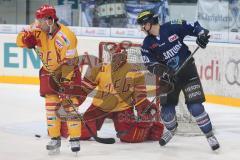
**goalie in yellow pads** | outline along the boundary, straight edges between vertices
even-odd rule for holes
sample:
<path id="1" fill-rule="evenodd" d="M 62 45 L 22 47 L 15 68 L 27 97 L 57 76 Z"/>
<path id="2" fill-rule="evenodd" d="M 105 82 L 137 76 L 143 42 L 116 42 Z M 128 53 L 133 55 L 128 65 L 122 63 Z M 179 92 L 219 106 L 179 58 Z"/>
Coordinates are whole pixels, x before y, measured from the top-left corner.
<path id="1" fill-rule="evenodd" d="M 123 142 L 136 143 L 151 140 L 158 140 L 161 138 L 163 130 L 163 126 L 159 118 L 159 111 L 158 107 L 147 99 L 147 95 L 144 74 L 138 70 L 137 66 L 133 64 L 127 63 L 127 55 L 125 49 L 120 45 L 114 45 L 109 52 L 109 53 L 112 58 L 111 64 L 101 64 L 93 68 L 87 72 L 81 84 L 83 89 L 86 94 L 81 96 L 82 97 L 89 95 L 96 87 L 96 94 L 93 99 L 92 103 L 83 116 L 86 122 L 96 134 L 98 129 L 100 130 L 105 119 L 109 118 L 113 120 L 115 129 L 117 133 L 117 137 Z M 91 136 L 83 124 L 82 126 L 81 132 L 81 139 L 88 140 Z M 134 107 L 137 111 L 137 119 L 134 115 Z"/>

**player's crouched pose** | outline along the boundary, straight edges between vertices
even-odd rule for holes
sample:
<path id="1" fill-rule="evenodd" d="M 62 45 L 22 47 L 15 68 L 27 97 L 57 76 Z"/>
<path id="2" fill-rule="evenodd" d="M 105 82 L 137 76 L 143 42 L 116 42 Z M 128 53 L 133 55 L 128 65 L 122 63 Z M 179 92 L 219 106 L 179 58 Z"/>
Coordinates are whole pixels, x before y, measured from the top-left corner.
<path id="1" fill-rule="evenodd" d="M 93 68 L 87 72 L 82 82 L 83 90 L 88 94 L 97 87 L 97 91 L 90 106 L 83 116 L 85 120 L 95 133 L 101 128 L 103 123 L 106 118 L 109 118 L 113 120 L 115 129 L 117 133 L 117 137 L 123 142 L 136 143 L 151 140 L 160 140 L 163 132 L 163 126 L 159 119 L 159 111 L 158 107 L 147 99 L 146 87 L 145 83 L 144 74 L 142 73 L 132 64 L 127 63 L 127 55 L 125 50 L 118 46 L 115 46 L 110 52 L 112 59 L 111 63 L 98 66 Z M 81 139 L 88 140 L 91 136 L 84 126 L 82 125 Z M 138 120 L 134 115 L 134 106 L 137 111 Z"/>
<path id="2" fill-rule="evenodd" d="M 73 32 L 71 31 L 65 26 L 59 23 L 57 18 L 55 9 L 49 5 L 43 5 L 36 11 L 35 15 L 36 21 L 28 28 L 18 34 L 17 40 L 17 44 L 19 47 L 23 47 L 31 49 L 37 47 L 40 51 L 41 57 L 48 67 L 47 69 L 45 65 L 40 69 L 39 78 L 40 76 L 40 92 L 41 96 L 45 97 L 45 102 L 47 118 L 48 132 L 51 139 L 46 148 L 51 151 L 59 151 L 61 144 L 60 134 L 61 124 L 61 120 L 57 115 L 57 111 L 59 106 L 63 105 L 66 112 L 70 113 L 74 113 L 72 106 L 66 104 L 66 98 L 54 91 L 54 88 L 51 88 L 49 84 L 49 79 L 51 75 L 49 70 L 53 71 L 57 77 L 61 85 L 69 85 L 77 83 L 78 85 L 80 82 L 80 73 L 77 65 L 78 61 L 78 56 L 76 48 L 77 44 L 77 39 Z M 69 131 L 71 148 L 73 152 L 78 152 L 80 149 L 80 133 L 81 123 L 76 120 L 68 120 L 67 123 Z M 79 101 L 76 97 L 72 97 L 71 99 L 74 104 L 78 105 Z M 71 62 L 73 63 L 66 63 Z"/>
<path id="3" fill-rule="evenodd" d="M 164 80 L 174 83 L 175 89 L 171 92 L 160 97 L 161 109 L 161 117 L 166 127 L 169 131 L 165 133 L 160 141 L 160 145 L 165 145 L 172 137 L 175 133 L 177 128 L 177 123 L 175 107 L 177 105 L 180 92 L 182 90 L 185 96 L 185 100 L 189 111 L 196 119 L 198 125 L 207 138 L 209 144 L 213 150 L 219 149 L 219 144 L 212 131 L 212 125 L 209 117 L 202 104 L 205 100 L 204 93 L 202 87 L 193 58 L 190 59 L 185 67 L 180 70 L 177 75 L 174 74 L 181 66 L 191 54 L 186 44 L 183 43 L 184 37 L 188 35 L 197 37 L 197 44 L 202 48 L 206 48 L 210 35 L 208 35 L 208 30 L 204 29 L 198 22 L 191 24 L 183 20 L 179 20 L 166 23 L 161 26 L 158 22 L 158 18 L 152 11 L 149 10 L 139 13 L 137 21 L 141 28 L 147 35 L 144 40 L 142 48 L 142 56 L 149 71 L 159 76 Z"/>

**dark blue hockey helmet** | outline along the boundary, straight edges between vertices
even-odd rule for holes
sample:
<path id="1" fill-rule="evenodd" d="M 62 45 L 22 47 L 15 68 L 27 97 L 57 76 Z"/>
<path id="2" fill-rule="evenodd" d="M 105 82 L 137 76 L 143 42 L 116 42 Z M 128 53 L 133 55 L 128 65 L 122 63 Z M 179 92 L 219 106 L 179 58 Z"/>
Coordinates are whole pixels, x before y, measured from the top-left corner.
<path id="1" fill-rule="evenodd" d="M 147 23 L 154 24 L 158 24 L 158 15 L 154 14 L 155 13 L 151 10 L 145 10 L 139 13 L 137 18 L 137 22 L 139 25 L 143 25 Z"/>

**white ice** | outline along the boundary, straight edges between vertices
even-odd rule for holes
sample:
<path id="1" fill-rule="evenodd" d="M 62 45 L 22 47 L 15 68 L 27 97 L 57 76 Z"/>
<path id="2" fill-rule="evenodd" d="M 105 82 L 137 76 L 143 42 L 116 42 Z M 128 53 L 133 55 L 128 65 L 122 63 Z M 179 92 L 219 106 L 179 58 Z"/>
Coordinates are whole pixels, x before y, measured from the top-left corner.
<path id="1" fill-rule="evenodd" d="M 240 107 L 235 107 L 218 105 L 206 103 L 205 105 L 206 109 L 210 116 L 215 129 L 216 135 L 221 145 L 221 150 L 218 152 L 211 151 L 205 137 L 201 136 L 195 137 L 191 137 L 175 136 L 167 146 L 162 147 L 156 142 L 147 142 L 139 144 L 133 144 L 121 143 L 118 139 L 116 144 L 101 144 L 94 141 L 81 141 L 81 150 L 77 157 L 70 150 L 67 140 L 63 140 L 60 155 L 49 156 L 45 148 L 45 146 L 49 140 L 47 136 L 46 128 L 44 104 L 44 99 L 39 96 L 39 89 L 37 85 L 22 85 L 0 84 L 0 160 L 56 160 L 54 159 L 63 160 L 77 159 L 84 160 L 138 160 L 142 159 L 153 160 L 191 160 L 195 159 L 200 160 L 239 160 L 240 144 Z M 105 124 L 99 135 L 103 137 L 115 137 L 115 132 L 111 124 Z M 41 138 L 36 138 L 35 134 L 41 135 Z M 89 100 L 85 105 L 86 106 L 90 104 Z"/>

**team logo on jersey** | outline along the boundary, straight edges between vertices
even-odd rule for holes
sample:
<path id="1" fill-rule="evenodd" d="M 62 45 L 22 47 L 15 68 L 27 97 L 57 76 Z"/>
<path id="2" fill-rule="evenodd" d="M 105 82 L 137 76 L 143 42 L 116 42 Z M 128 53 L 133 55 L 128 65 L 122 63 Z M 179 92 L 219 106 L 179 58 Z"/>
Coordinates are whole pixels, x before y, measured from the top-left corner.
<path id="1" fill-rule="evenodd" d="M 161 47 L 166 44 L 164 43 L 160 44 L 156 43 L 154 43 L 149 47 L 152 49 L 159 47 Z"/>
<path id="2" fill-rule="evenodd" d="M 60 32 L 58 32 L 58 34 L 64 41 L 68 46 L 70 43 L 70 42 L 64 33 Z"/>
<path id="3" fill-rule="evenodd" d="M 168 60 L 166 64 L 168 65 L 166 66 L 168 66 L 175 70 L 178 69 L 179 65 L 179 58 L 180 60 L 179 56 L 176 56 Z"/>
<path id="4" fill-rule="evenodd" d="M 179 38 L 178 35 L 174 34 L 175 35 L 172 35 L 168 38 L 169 42 L 173 42 Z"/>
<path id="5" fill-rule="evenodd" d="M 178 53 L 182 46 L 181 42 L 178 41 L 178 44 L 177 44 L 171 48 L 172 49 L 165 51 L 167 52 L 163 52 L 164 58 L 166 60 L 167 60 L 173 57 Z"/>
<path id="6" fill-rule="evenodd" d="M 157 46 L 158 48 L 158 44 L 157 43 L 153 43 L 150 47 L 152 49 L 156 48 Z"/>

